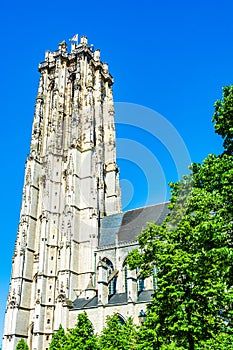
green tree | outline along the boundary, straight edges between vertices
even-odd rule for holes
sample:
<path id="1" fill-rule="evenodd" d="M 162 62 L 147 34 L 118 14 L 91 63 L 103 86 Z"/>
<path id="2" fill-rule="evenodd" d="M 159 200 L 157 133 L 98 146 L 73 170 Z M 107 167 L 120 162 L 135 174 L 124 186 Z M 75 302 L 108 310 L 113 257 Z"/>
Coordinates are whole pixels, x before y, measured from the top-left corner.
<path id="1" fill-rule="evenodd" d="M 133 323 L 131 317 L 122 325 L 117 314 L 112 315 L 114 316 L 108 316 L 107 319 L 106 326 L 101 333 L 99 337 L 99 348 L 102 350 L 135 350 L 136 348 L 137 331 L 136 327 Z"/>
<path id="2" fill-rule="evenodd" d="M 201 164 L 192 164 L 192 174 L 184 177 L 182 181 L 171 185 L 171 201 L 169 207 L 171 211 L 162 226 L 157 226 L 151 222 L 138 237 L 140 250 L 135 250 L 129 255 L 128 262 L 131 268 L 140 266 L 142 275 L 147 276 L 151 274 L 155 265 L 157 270 L 158 287 L 155 291 L 153 301 L 148 307 L 146 320 L 140 331 L 141 344 L 137 345 L 139 349 L 200 349 L 204 348 L 204 344 L 212 341 L 212 349 L 221 349 L 213 344 L 217 344 L 219 336 L 229 338 L 233 343 L 232 329 L 224 325 L 224 318 L 232 325 L 233 294 L 232 290 L 233 242 L 232 234 L 233 224 L 233 193 L 232 189 L 233 177 L 232 156 L 226 154 L 219 156 L 211 155 Z"/>
<path id="3" fill-rule="evenodd" d="M 63 348 L 66 350 L 93 350 L 97 349 L 97 338 L 95 334 L 94 335 L 94 330 L 92 324 L 88 318 L 86 312 L 79 314 L 78 317 L 77 323 L 74 329 L 70 329 L 67 336 L 67 345 Z"/>
<path id="4" fill-rule="evenodd" d="M 233 342 L 232 341 L 232 334 L 228 334 L 225 332 L 218 334 L 218 336 L 213 339 L 213 338 L 205 342 L 201 342 L 200 346 L 198 350 L 232 350 L 232 346 Z"/>
<path id="5" fill-rule="evenodd" d="M 52 350 L 64 349 L 67 342 L 67 337 L 64 330 L 62 326 L 60 324 L 59 329 L 59 330 L 52 335 L 52 340 L 50 344 L 49 349 Z"/>
<path id="6" fill-rule="evenodd" d="M 18 343 L 16 347 L 16 350 L 29 350 L 29 348 L 27 344 L 24 339 L 21 339 Z"/>
<path id="7" fill-rule="evenodd" d="M 222 100 L 217 100 L 215 104 L 215 112 L 213 118 L 213 122 L 215 122 L 215 131 L 220 135 L 221 135 L 224 141 L 223 145 L 225 149 L 227 154 L 233 154 L 233 85 L 229 86 L 225 86 L 223 89 L 223 95 Z"/>

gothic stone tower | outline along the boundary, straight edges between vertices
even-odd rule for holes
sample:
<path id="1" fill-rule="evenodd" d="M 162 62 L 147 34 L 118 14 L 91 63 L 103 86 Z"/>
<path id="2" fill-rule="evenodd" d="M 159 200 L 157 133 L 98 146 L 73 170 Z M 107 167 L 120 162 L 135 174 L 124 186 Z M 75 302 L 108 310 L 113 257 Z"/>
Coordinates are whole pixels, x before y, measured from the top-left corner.
<path id="1" fill-rule="evenodd" d="M 72 300 L 76 299 L 76 291 L 85 289 L 95 272 L 94 251 L 98 244 L 99 222 L 101 217 L 121 212 L 121 204 L 118 171 L 116 163 L 114 113 L 112 90 L 113 78 L 109 73 L 107 64 L 101 62 L 99 50 L 92 52 L 86 37 L 82 37 L 80 44 L 72 44 L 71 54 L 67 52 L 67 46 L 65 42 L 60 43 L 58 51 L 46 53 L 45 60 L 39 65 L 40 79 L 34 117 L 30 153 L 26 163 L 21 212 L 14 255 L 10 288 L 7 304 L 4 333 L 3 350 L 14 350 L 20 338 L 25 338 L 32 349 L 42 350 L 48 348 L 52 332 L 58 328 L 60 323 L 66 328 L 68 324 L 68 311 Z"/>

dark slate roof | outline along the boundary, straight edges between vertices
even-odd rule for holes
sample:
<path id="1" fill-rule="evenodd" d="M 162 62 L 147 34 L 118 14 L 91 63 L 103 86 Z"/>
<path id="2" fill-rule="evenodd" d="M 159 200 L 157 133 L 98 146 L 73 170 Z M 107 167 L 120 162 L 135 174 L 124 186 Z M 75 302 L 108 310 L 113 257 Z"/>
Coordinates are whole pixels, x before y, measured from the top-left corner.
<path id="1" fill-rule="evenodd" d="M 73 304 L 74 308 L 80 309 L 84 307 L 89 301 L 89 299 L 82 298 L 78 298 L 74 300 Z"/>
<path id="2" fill-rule="evenodd" d="M 98 301 L 98 297 L 97 296 L 93 297 L 93 298 L 89 300 L 88 304 L 85 305 L 85 307 L 92 307 L 97 305 Z"/>
<path id="3" fill-rule="evenodd" d="M 99 246 L 109 245 L 115 243 L 116 235 L 121 225 L 124 213 L 119 213 L 121 214 L 110 215 L 112 216 L 107 216 L 102 219 L 101 220 L 100 231 Z"/>
<path id="4" fill-rule="evenodd" d="M 121 293 L 117 294 L 113 294 L 110 298 L 108 304 L 114 305 L 119 304 L 126 303 L 127 301 L 127 297 L 126 293 Z"/>
<path id="5" fill-rule="evenodd" d="M 78 298 L 73 301 L 73 307 L 76 309 L 80 309 L 87 308 L 95 306 L 97 306 L 98 300 L 97 296 L 94 297 L 90 299 L 82 298 Z"/>
<path id="6" fill-rule="evenodd" d="M 116 235 L 118 235 L 118 241 L 121 242 L 134 241 L 143 228 L 145 228 L 147 223 L 154 221 L 157 225 L 161 225 L 165 217 L 169 211 L 167 207 L 168 203 L 162 203 L 137 209 L 131 210 L 121 214 L 118 214 L 102 218 L 100 225 L 100 230 L 99 247 L 110 245 L 115 243 Z"/>
<path id="7" fill-rule="evenodd" d="M 140 302 L 143 302 L 152 300 L 152 295 L 154 294 L 154 290 L 145 290 L 140 292 L 139 292 L 138 296 L 138 300 L 136 301 Z"/>
<path id="8" fill-rule="evenodd" d="M 98 299 L 97 296 L 96 296 L 91 299 L 79 298 L 78 298 L 74 300 L 73 305 L 74 309 L 83 309 L 93 307 L 97 307 L 98 303 Z M 117 305 L 127 303 L 127 294 L 125 293 L 118 293 L 114 294 L 110 297 L 107 305 Z M 138 293 L 137 303 L 143 302 L 147 302 L 151 300 L 152 300 L 152 294 L 155 292 L 152 290 L 146 290 Z"/>

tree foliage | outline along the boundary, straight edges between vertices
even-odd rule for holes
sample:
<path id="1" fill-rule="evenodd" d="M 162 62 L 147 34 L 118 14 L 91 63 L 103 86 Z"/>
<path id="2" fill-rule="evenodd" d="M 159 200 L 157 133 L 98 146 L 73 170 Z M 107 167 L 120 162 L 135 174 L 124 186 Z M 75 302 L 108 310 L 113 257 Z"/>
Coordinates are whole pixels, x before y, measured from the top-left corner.
<path id="1" fill-rule="evenodd" d="M 24 339 L 21 339 L 18 343 L 16 347 L 16 350 L 29 350 L 29 348 L 27 344 Z"/>
<path id="2" fill-rule="evenodd" d="M 67 345 L 65 346 L 65 350 L 93 350 L 97 349 L 97 338 L 94 332 L 93 326 L 88 317 L 85 311 L 84 313 L 79 314 L 78 317 L 77 323 L 74 329 L 70 329 L 67 336 Z"/>
<path id="3" fill-rule="evenodd" d="M 58 331 L 53 334 L 52 340 L 50 346 L 50 350 L 62 349 L 65 350 L 112 350 L 110 349 L 119 350 L 136 350 L 137 333 L 137 329 L 130 318 L 122 325 L 117 314 L 107 317 L 107 323 L 101 334 L 98 336 L 94 334 L 93 326 L 89 320 L 85 312 L 78 315 L 78 320 L 75 328 L 69 330 L 66 335 L 61 325 Z"/>
<path id="4" fill-rule="evenodd" d="M 104 350 L 132 350 L 136 349 L 136 339 L 137 333 L 135 325 L 134 326 L 131 317 L 122 325 L 117 314 L 112 315 L 114 316 L 108 316 L 107 319 L 106 326 L 100 335 L 99 340 L 99 349 Z"/>
<path id="5" fill-rule="evenodd" d="M 53 333 L 53 334 L 49 349 L 51 350 L 55 350 L 64 349 L 66 344 L 67 344 L 67 337 L 64 330 L 62 326 L 60 324 L 58 332 Z"/>
<path id="6" fill-rule="evenodd" d="M 180 182 L 171 184 L 171 192 L 170 213 L 161 227 L 151 223 L 147 226 L 138 237 L 140 249 L 134 251 L 129 255 L 128 262 L 131 268 L 140 267 L 142 273 L 145 277 L 151 275 L 156 265 L 158 286 L 155 291 L 153 300 L 147 311 L 146 321 L 140 329 L 141 349 L 219 349 L 226 349 L 228 345 L 233 342 L 232 330 L 233 320 L 233 292 L 232 287 L 233 267 L 233 219 L 233 193 L 232 189 L 233 179 L 233 158 L 230 154 L 231 136 L 228 132 L 226 145 L 227 153 L 219 156 L 209 155 L 202 164 L 193 164 L 191 168 L 191 175 L 185 176 Z M 220 124 L 220 116 L 226 112 L 221 110 L 216 118 L 215 128 Z M 232 116 L 228 114 L 224 119 L 233 123 Z"/>
<path id="7" fill-rule="evenodd" d="M 225 86 L 223 89 L 223 95 L 222 100 L 217 100 L 215 104 L 215 112 L 213 117 L 213 121 L 215 122 L 214 128 L 215 126 L 215 131 L 220 135 L 221 135 L 224 141 L 223 145 L 225 149 L 227 154 L 233 154 L 233 85 L 229 86 Z"/>

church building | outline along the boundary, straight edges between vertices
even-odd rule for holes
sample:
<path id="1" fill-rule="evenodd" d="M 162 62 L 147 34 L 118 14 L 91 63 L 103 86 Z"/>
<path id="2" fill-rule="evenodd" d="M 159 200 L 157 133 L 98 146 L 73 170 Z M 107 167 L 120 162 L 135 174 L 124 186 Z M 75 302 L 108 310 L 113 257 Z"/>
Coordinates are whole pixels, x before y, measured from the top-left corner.
<path id="1" fill-rule="evenodd" d="M 39 64 L 40 79 L 36 100 L 29 156 L 26 162 L 21 211 L 12 265 L 12 272 L 6 310 L 3 345 L 3 350 L 14 350 L 21 337 L 26 340 L 31 350 L 45 350 L 49 348 L 53 332 L 58 330 L 60 323 L 65 330 L 75 326 L 78 314 L 86 311 L 97 333 L 103 329 L 107 315 L 118 314 L 123 323 L 130 315 L 137 325 L 140 321 L 140 313 L 146 311 L 146 305 L 151 299 L 156 283 L 155 278 L 142 279 L 139 270 L 130 271 L 127 266 L 126 259 L 129 252 L 138 246 L 137 236 L 148 221 L 153 221 L 160 225 L 168 211 L 166 204 L 158 204 L 122 213 L 121 204 L 121 192 L 119 184 L 119 169 L 116 163 L 116 149 L 113 96 L 112 91 L 113 79 L 108 70 L 108 65 L 100 60 L 100 51 L 89 46 L 87 39 L 84 35 L 78 43 L 72 43 L 70 53 L 65 42 L 61 42 L 56 52 L 46 52 L 45 61 Z"/>

